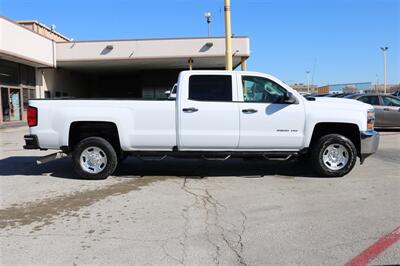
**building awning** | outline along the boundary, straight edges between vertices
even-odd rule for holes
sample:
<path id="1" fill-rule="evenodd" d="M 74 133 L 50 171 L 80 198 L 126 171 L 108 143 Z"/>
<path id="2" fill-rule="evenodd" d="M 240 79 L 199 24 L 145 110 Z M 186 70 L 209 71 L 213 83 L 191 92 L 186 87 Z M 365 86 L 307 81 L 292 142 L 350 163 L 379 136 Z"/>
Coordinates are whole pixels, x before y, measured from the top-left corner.
<path id="1" fill-rule="evenodd" d="M 35 67 L 54 67 L 54 47 L 52 40 L 49 39 L 19 25 L 13 21 L 0 16 L 0 58 L 3 59 L 28 65 Z"/>
<path id="2" fill-rule="evenodd" d="M 193 69 L 223 69 L 225 65 L 225 40 L 222 36 L 215 38 L 195 38 L 173 39 L 151 39 L 129 40 L 81 41 L 57 43 L 57 67 L 86 72 L 117 71 L 130 71 L 152 69 L 189 69 L 189 60 L 192 60 Z M 234 66 L 240 65 L 242 59 L 250 56 L 249 40 L 248 37 L 235 37 L 232 40 Z"/>

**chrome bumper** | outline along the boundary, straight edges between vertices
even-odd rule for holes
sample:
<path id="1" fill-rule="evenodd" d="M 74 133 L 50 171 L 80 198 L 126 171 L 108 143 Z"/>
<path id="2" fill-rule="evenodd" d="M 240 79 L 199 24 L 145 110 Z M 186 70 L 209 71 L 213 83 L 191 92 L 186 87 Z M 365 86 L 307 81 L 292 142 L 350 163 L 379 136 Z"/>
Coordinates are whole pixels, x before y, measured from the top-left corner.
<path id="1" fill-rule="evenodd" d="M 361 145 L 360 150 L 361 148 L 360 155 L 360 160 L 361 164 L 363 163 L 366 158 L 376 152 L 378 148 L 380 136 L 378 132 L 374 131 L 370 130 L 372 131 L 365 131 L 360 133 L 360 143 Z"/>

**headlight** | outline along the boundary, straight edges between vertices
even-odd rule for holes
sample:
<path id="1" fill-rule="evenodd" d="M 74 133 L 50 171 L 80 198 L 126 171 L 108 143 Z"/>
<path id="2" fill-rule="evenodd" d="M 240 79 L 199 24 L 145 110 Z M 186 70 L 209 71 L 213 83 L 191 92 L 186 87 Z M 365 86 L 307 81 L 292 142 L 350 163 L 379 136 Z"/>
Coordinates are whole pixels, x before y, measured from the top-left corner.
<path id="1" fill-rule="evenodd" d="M 374 109 L 370 109 L 372 110 L 368 110 L 367 119 L 367 129 L 370 130 L 374 130 L 375 118 L 375 113 Z"/>

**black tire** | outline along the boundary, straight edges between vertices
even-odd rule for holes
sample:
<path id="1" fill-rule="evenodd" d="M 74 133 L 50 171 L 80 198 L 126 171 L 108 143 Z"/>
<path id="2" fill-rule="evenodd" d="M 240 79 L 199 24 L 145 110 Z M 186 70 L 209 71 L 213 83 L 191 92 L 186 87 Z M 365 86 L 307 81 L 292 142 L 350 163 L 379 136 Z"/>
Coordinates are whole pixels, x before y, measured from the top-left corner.
<path id="1" fill-rule="evenodd" d="M 357 151 L 354 143 L 347 138 L 341 135 L 337 134 L 330 134 L 321 137 L 313 146 L 311 150 L 311 154 L 310 158 L 313 169 L 320 175 L 326 177 L 341 177 L 349 173 L 353 168 L 356 162 L 357 158 Z M 342 158 L 347 158 L 347 162 L 339 164 L 340 169 L 331 169 L 332 165 L 329 166 L 329 161 L 324 162 L 324 151 L 326 157 L 329 152 L 327 150 L 328 147 L 332 147 L 331 145 L 338 147 L 343 147 L 347 152 L 341 153 L 343 154 Z"/>
<path id="2" fill-rule="evenodd" d="M 102 138 L 98 137 L 90 137 L 82 140 L 76 145 L 72 154 L 72 158 L 75 172 L 80 178 L 96 180 L 106 179 L 110 175 L 112 175 L 116 168 L 118 163 L 118 159 L 115 151 L 111 144 L 106 140 Z M 101 150 L 100 152 L 101 156 L 106 158 L 106 163 L 100 165 L 103 167 L 101 168 L 100 172 L 94 173 L 88 172 L 81 164 L 81 156 L 84 151 L 91 147 L 95 147 Z"/>

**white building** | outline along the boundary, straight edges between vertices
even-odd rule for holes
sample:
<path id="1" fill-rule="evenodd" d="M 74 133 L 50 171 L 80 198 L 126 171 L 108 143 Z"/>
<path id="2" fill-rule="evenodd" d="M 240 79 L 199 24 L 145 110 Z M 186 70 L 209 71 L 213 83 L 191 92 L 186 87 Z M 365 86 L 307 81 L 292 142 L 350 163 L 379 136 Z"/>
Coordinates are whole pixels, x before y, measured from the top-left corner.
<path id="1" fill-rule="evenodd" d="M 225 64 L 225 42 L 223 37 L 209 38 L 142 39 L 87 41 L 73 41 L 50 28 L 36 21 L 22 21 L 16 22 L 0 16 L 0 88 L 1 92 L 0 113 L 0 124 L 13 123 L 26 120 L 27 99 L 35 97 L 41 98 L 60 97 L 94 97 L 98 98 L 111 97 L 147 99 L 165 99 L 164 92 L 172 87 L 175 82 L 180 71 L 190 69 L 223 69 Z M 232 41 L 234 67 L 240 66 L 245 67 L 245 61 L 250 56 L 249 37 L 234 37 Z"/>

